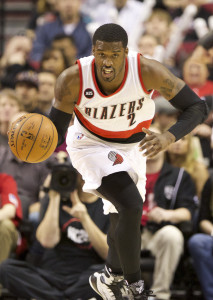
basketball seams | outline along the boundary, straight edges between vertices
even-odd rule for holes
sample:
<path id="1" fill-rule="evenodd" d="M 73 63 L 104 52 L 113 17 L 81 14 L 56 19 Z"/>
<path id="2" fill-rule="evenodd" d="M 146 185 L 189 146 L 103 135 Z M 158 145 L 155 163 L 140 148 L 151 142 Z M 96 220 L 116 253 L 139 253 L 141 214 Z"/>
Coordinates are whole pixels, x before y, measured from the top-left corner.
<path id="1" fill-rule="evenodd" d="M 20 131 L 25 123 L 31 118 L 35 115 L 33 113 L 30 117 L 26 118 L 26 119 L 22 124 L 20 127 L 18 132 L 16 136 L 16 152 L 19 158 L 22 160 L 18 152 L 18 146 L 17 148 L 18 139 Z"/>
<path id="2" fill-rule="evenodd" d="M 43 122 L 43 116 L 40 117 L 42 117 L 40 125 L 38 130 L 34 141 L 32 146 L 31 147 L 30 152 L 29 150 L 28 154 L 26 158 L 26 162 L 32 150 L 35 143 L 40 130 Z"/>
<path id="3" fill-rule="evenodd" d="M 40 161 L 49 151 L 53 143 L 54 139 L 54 128 L 52 123 L 50 123 L 52 128 L 53 133 L 52 140 L 52 141 L 47 151 L 38 159 L 31 163 L 35 163 Z"/>

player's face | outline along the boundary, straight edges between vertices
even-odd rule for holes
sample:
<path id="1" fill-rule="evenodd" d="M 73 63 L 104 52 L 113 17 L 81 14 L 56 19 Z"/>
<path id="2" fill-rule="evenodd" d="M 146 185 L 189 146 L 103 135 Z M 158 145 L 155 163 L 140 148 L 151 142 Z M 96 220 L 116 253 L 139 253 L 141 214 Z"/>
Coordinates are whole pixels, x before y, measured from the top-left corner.
<path id="1" fill-rule="evenodd" d="M 93 54 L 95 58 L 95 63 L 97 75 L 98 79 L 102 81 L 102 80 L 106 82 L 111 82 L 120 76 L 123 76 L 125 68 L 125 57 L 127 56 L 128 52 L 128 48 L 125 49 L 122 44 L 122 42 L 108 42 L 100 41 L 98 40 L 93 48 Z"/>

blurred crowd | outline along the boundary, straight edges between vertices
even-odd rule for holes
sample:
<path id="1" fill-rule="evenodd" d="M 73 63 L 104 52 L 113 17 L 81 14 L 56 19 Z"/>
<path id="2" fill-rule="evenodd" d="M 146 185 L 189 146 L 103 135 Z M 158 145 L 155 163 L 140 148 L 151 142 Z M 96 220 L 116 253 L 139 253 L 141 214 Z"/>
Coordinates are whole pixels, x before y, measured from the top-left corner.
<path id="1" fill-rule="evenodd" d="M 12 154 L 8 145 L 7 133 L 12 123 L 19 117 L 26 113 L 39 113 L 48 116 L 54 97 L 54 89 L 57 78 L 62 71 L 76 63 L 76 59 L 91 55 L 93 33 L 103 23 L 117 23 L 126 29 L 129 39 L 129 49 L 140 52 L 145 57 L 156 60 L 163 64 L 174 74 L 184 80 L 198 96 L 206 100 L 209 107 L 209 117 L 188 135 L 171 145 L 166 151 L 147 161 L 147 170 L 146 195 L 141 223 L 142 246 L 141 255 L 146 251 L 154 260 L 153 276 L 150 284 L 159 300 L 173 299 L 172 291 L 180 264 L 186 261 L 193 274 L 191 280 L 197 282 L 202 294 L 200 299 L 213 300 L 213 45 L 213 2 L 208 0 L 60 0 L 37 0 L 35 8 L 23 33 L 5 40 L 4 49 L 0 59 L 0 293 L 3 300 L 5 288 L 17 298 L 42 300 L 67 299 L 102 299 L 90 289 L 88 277 L 105 262 L 108 249 L 106 235 L 109 225 L 109 217 L 103 214 L 101 198 L 82 192 L 82 178 L 73 170 L 66 151 L 66 143 L 60 146 L 48 160 L 35 164 L 29 164 L 20 160 Z M 151 129 L 159 133 L 168 129 L 178 118 L 180 112 L 155 91 L 152 96 L 157 108 Z M 66 176 L 69 184 L 66 191 L 60 186 L 55 190 L 59 180 L 54 174 Z"/>

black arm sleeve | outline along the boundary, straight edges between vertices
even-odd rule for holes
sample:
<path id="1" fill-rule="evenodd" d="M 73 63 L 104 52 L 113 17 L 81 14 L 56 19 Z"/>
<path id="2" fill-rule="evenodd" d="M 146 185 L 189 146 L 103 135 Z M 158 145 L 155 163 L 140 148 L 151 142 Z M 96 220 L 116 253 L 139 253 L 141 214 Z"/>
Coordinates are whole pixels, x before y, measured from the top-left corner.
<path id="1" fill-rule="evenodd" d="M 201 123 L 207 118 L 208 114 L 208 108 L 205 100 L 201 100 L 186 84 L 174 98 L 170 100 L 170 103 L 177 109 L 182 111 L 177 121 L 168 131 L 170 132 L 176 137 L 176 141 L 180 139 L 184 136 L 192 131 L 195 127 Z"/>
<path id="2" fill-rule="evenodd" d="M 72 114 L 66 113 L 53 107 L 52 107 L 50 112 L 49 115 L 50 120 L 53 122 L 56 127 L 58 134 L 58 144 L 57 146 L 61 145 L 64 141 L 65 139 L 65 135 L 67 131 L 68 127 L 72 117 Z"/>

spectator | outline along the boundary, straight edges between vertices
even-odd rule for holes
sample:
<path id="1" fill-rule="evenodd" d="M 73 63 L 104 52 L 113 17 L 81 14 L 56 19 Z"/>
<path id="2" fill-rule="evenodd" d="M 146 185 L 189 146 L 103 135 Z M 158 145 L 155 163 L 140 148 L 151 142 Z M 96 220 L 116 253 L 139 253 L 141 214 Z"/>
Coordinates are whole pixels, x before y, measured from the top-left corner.
<path id="1" fill-rule="evenodd" d="M 173 165 L 180 168 L 184 168 L 191 176 L 195 184 L 196 188 L 196 193 L 200 200 L 201 192 L 206 181 L 209 176 L 208 170 L 207 169 L 203 162 L 200 158 L 200 151 L 198 147 L 194 142 L 194 137 L 190 134 L 187 135 L 168 147 L 167 154 L 167 161 Z"/>
<path id="2" fill-rule="evenodd" d="M 30 39 L 28 37 L 24 36 L 13 36 L 7 43 L 5 49 L 2 56 L 0 60 L 0 87 L 4 88 L 8 87 L 9 88 L 14 88 L 16 75 L 20 72 L 34 69 L 30 65 L 28 60 L 32 47 L 32 43 Z"/>
<path id="3" fill-rule="evenodd" d="M 7 132 L 8 132 L 11 121 L 14 115 L 23 110 L 23 104 L 22 104 L 20 99 L 12 89 L 3 89 L 0 93 L 0 145 L 8 145 L 8 141 Z"/>
<path id="4" fill-rule="evenodd" d="M 209 73 L 210 74 L 208 78 L 209 80 L 213 81 L 213 31 L 211 30 L 201 38 L 199 39 L 196 47 L 192 54 L 192 59 L 199 60 L 200 60 L 207 65 Z M 208 119 L 204 122 L 206 123 L 198 127 L 199 131 L 195 133 L 198 135 L 201 142 L 202 148 L 206 162 L 206 165 L 211 168 L 213 163 L 212 160 L 212 151 L 209 144 L 210 134 L 213 122 L 213 113 L 212 115 L 213 107 L 213 95 L 210 95 L 205 97 L 209 106 L 210 111 L 209 114 Z M 205 125 L 206 124 L 210 126 L 208 127 L 203 125 Z"/>
<path id="5" fill-rule="evenodd" d="M 166 100 L 165 98 L 161 96 L 157 96 L 155 99 L 155 108 L 154 125 L 162 132 L 166 131 L 169 127 L 173 125 L 177 120 L 178 114 L 179 116 L 179 111 L 167 101 Z"/>
<path id="6" fill-rule="evenodd" d="M 179 42 L 178 35 L 179 33 L 182 38 L 182 31 L 177 28 L 174 23 L 169 13 L 165 9 L 159 8 L 155 8 L 152 13 L 148 19 L 145 23 L 145 35 L 153 36 L 157 39 L 158 43 L 156 56 L 157 60 L 161 62 L 174 74 L 180 78 L 180 72 L 178 67 L 176 66 L 174 58 L 174 54 L 177 51 L 179 44 L 177 45 L 175 44 Z M 177 37 L 175 41 L 173 40 Z"/>
<path id="7" fill-rule="evenodd" d="M 24 106 L 24 110 L 29 113 L 41 113 L 37 106 L 38 104 L 38 76 L 37 72 L 33 71 L 25 71 L 17 74 L 15 84 L 15 91 L 20 98 Z"/>
<path id="8" fill-rule="evenodd" d="M 48 115 L 51 106 L 54 98 L 54 89 L 56 81 L 56 77 L 54 73 L 47 71 L 40 71 L 38 75 L 39 88 L 38 101 L 38 108 L 43 114 Z"/>
<path id="9" fill-rule="evenodd" d="M 156 36 L 149 34 L 145 34 L 141 36 L 138 41 L 138 51 L 144 56 L 148 58 L 154 59 L 158 61 L 163 62 L 164 51 L 165 51 L 164 47 L 161 45 L 160 45 Z"/>
<path id="10" fill-rule="evenodd" d="M 60 34 L 62 35 L 57 35 L 53 40 L 51 45 L 52 47 L 52 48 L 61 50 L 64 54 L 68 63 L 68 66 L 70 66 L 76 63 L 77 57 L 77 48 L 73 37 L 72 36 L 68 36 L 64 34 Z"/>
<path id="11" fill-rule="evenodd" d="M 152 13 L 149 17 L 145 23 L 145 33 L 151 35 L 155 36 L 158 41 L 159 44 L 164 46 L 164 48 L 167 44 L 170 38 L 171 31 L 172 19 L 168 12 L 166 10 L 160 9 L 154 9 Z"/>
<path id="12" fill-rule="evenodd" d="M 90 298 L 101 299 L 89 286 L 89 276 L 103 263 L 106 258 L 108 249 L 106 238 L 106 234 L 109 224 L 108 216 L 103 215 L 103 204 L 101 199 L 94 195 L 82 192 L 82 188 L 83 184 L 82 179 L 78 177 L 77 187 L 65 200 L 60 199 L 60 194 L 51 187 L 49 193 L 45 195 L 41 202 L 41 222 L 37 230 L 37 237 L 44 249 L 39 266 L 35 266 L 29 263 L 10 259 L 5 261 L 0 267 L 0 282 L 11 292 L 18 297 L 42 299 L 44 300 L 55 299 L 80 299 L 85 300 Z M 47 181 L 45 186 L 49 187 Z"/>
<path id="13" fill-rule="evenodd" d="M 36 8 L 37 9 L 33 10 L 32 15 L 29 21 L 27 28 L 27 36 L 31 38 L 33 40 L 35 37 L 35 31 L 38 27 L 43 25 L 48 22 L 54 21 L 56 18 L 57 13 L 56 12 L 56 0 L 38 0 L 36 6 Z"/>
<path id="14" fill-rule="evenodd" d="M 59 34 L 65 33 L 67 35 L 72 35 L 75 41 L 77 48 L 77 58 L 90 55 L 91 53 L 91 39 L 89 34 L 86 29 L 86 26 L 83 20 L 83 18 L 80 12 L 81 2 L 80 0 L 75 0 L 69 1 L 65 0 L 57 1 L 57 9 L 59 14 L 55 21 L 45 24 L 39 27 L 36 32 L 36 36 L 31 54 L 31 59 L 34 64 L 38 66 L 45 50 L 50 47 L 51 43 L 55 36 Z"/>
<path id="15" fill-rule="evenodd" d="M 175 56 L 175 60 L 177 64 L 181 67 L 183 63 L 191 54 L 195 48 L 197 44 L 199 38 L 209 31 L 208 27 L 212 13 L 213 4 L 207 3 L 209 1 L 203 0 L 198 0 L 192 1 L 188 0 L 180 1 L 176 1 L 164 0 L 164 3 L 166 3 L 167 9 L 171 12 L 173 16 L 174 24 L 176 24 L 176 29 L 173 35 L 172 42 L 167 53 L 168 56 Z"/>
<path id="16" fill-rule="evenodd" d="M 141 221 L 143 227 L 142 236 L 142 249 L 148 249 L 155 257 L 155 262 L 152 287 L 158 299 L 170 299 L 170 287 L 173 280 L 174 274 L 181 256 L 183 254 L 184 240 L 183 234 L 178 227 L 182 222 L 190 222 L 194 213 L 195 207 L 195 187 L 190 175 L 182 169 L 174 167 L 164 161 L 164 153 L 160 152 L 155 157 L 147 159 L 147 169 L 146 174 L 147 178 L 146 187 L 146 195 L 143 207 L 143 213 Z M 153 127 L 152 127 L 153 132 L 161 132 Z"/>
<path id="17" fill-rule="evenodd" d="M 196 59 L 200 59 L 205 63 L 207 64 L 210 74 L 209 79 L 213 80 L 213 29 L 206 34 L 199 40 L 197 45 L 192 54 L 192 57 Z"/>
<path id="18" fill-rule="evenodd" d="M 126 31 L 128 35 L 129 39 L 128 44 L 130 49 L 137 51 L 137 46 L 138 40 L 142 33 L 144 29 L 143 25 L 144 23 L 151 13 L 154 2 L 149 0 L 142 3 L 138 1 L 134 0 L 113 0 L 99 5 L 93 12 L 91 16 L 93 22 L 87 25 L 92 36 L 94 32 L 100 25 L 108 23 L 116 23 L 122 26 Z"/>
<path id="19" fill-rule="evenodd" d="M 213 50 L 213 30 L 211 30 L 200 39 L 199 38 L 198 44 L 193 53 L 194 57 L 197 58 L 205 58 L 204 62 L 205 61 L 207 63 L 212 64 Z"/>
<path id="20" fill-rule="evenodd" d="M 200 60 L 193 58 L 189 58 L 184 62 L 183 67 L 183 79 L 190 87 L 199 97 L 210 95 L 213 95 L 213 81 L 208 80 L 209 74 L 208 68 L 206 64 Z"/>
<path id="21" fill-rule="evenodd" d="M 106 2 L 108 1 L 106 0 L 82 0 L 82 4 L 81 11 L 85 14 L 92 15 L 97 8 L 97 6 Z"/>
<path id="22" fill-rule="evenodd" d="M 213 239 L 213 205 L 212 180 L 213 179 L 209 178 L 206 183 L 204 187 L 201 200 L 201 204 L 198 222 L 199 228 L 199 233 L 192 236 L 188 242 L 188 248 L 193 260 L 193 265 L 200 282 L 204 296 L 205 300 L 213 300 L 213 255 L 212 251 Z"/>
<path id="23" fill-rule="evenodd" d="M 58 77 L 62 71 L 68 68 L 69 64 L 63 52 L 59 49 L 50 48 L 50 49 L 45 50 L 41 60 L 40 69 L 43 71 L 50 71 L 54 73 L 56 77 Z"/>
<path id="24" fill-rule="evenodd" d="M 48 159 L 47 161 L 35 164 L 30 164 L 20 160 L 16 157 L 13 154 L 7 146 L 0 146 L 0 172 L 4 172 L 12 176 L 15 180 L 17 184 L 18 188 L 18 194 L 22 203 L 23 217 L 25 220 L 29 218 L 29 212 L 35 212 L 39 211 L 39 201 L 38 203 L 40 189 L 46 177 L 49 172 L 48 163 L 54 160 L 54 156 Z"/>
<path id="25" fill-rule="evenodd" d="M 184 62 L 183 67 L 183 79 L 190 87 L 199 97 L 204 97 L 212 102 L 213 92 L 213 81 L 208 80 L 209 74 L 208 68 L 206 64 L 200 59 L 198 59 L 191 57 Z M 193 132 L 199 139 L 201 144 L 203 155 L 205 158 L 206 167 L 210 167 L 211 157 L 210 137 L 211 135 L 211 127 L 209 123 L 210 119 L 212 120 L 212 112 L 210 111 L 208 120 L 198 126 Z M 211 106 L 210 109 L 211 111 Z"/>
<path id="26" fill-rule="evenodd" d="M 200 0 L 196 0 L 192 1 L 188 0 L 181 1 L 167 0 L 163 0 L 163 2 L 166 6 L 167 9 L 172 15 L 174 22 L 181 26 L 180 21 L 181 21 L 181 17 L 187 9 L 192 12 L 193 12 L 192 18 L 190 26 L 186 29 L 184 36 L 184 41 L 197 41 L 200 36 L 200 34 L 204 35 L 206 33 L 206 29 L 208 31 L 209 18 L 210 16 L 211 18 L 213 5 L 207 2 L 211 2 L 212 1 Z M 199 24 L 195 24 L 197 20 L 199 20 Z M 200 31 L 201 29 L 202 33 Z"/>
<path id="27" fill-rule="evenodd" d="M 21 203 L 17 193 L 17 186 L 15 180 L 9 175 L 4 173 L 0 173 L 0 246 L 1 244 L 0 251 L 0 263 L 1 263 L 10 256 L 11 252 L 16 249 L 17 244 L 18 240 L 18 232 L 16 228 L 22 218 L 22 214 Z"/>

